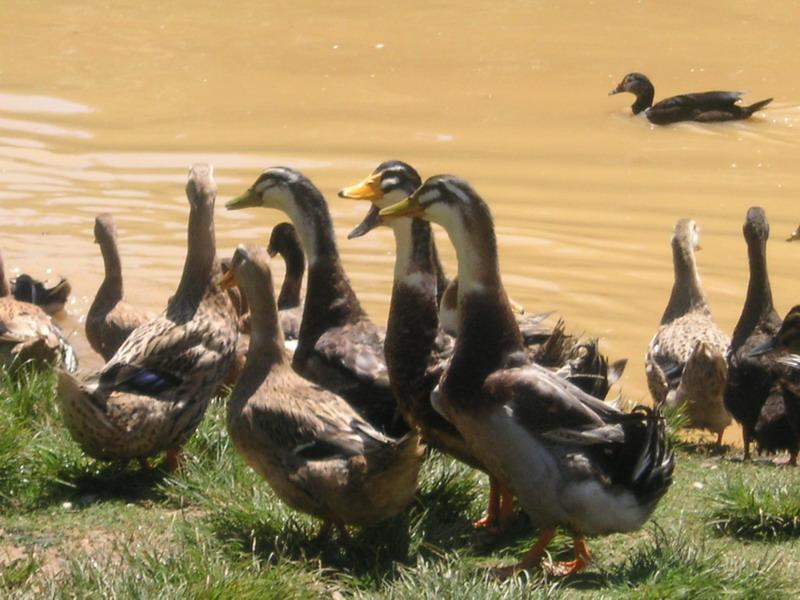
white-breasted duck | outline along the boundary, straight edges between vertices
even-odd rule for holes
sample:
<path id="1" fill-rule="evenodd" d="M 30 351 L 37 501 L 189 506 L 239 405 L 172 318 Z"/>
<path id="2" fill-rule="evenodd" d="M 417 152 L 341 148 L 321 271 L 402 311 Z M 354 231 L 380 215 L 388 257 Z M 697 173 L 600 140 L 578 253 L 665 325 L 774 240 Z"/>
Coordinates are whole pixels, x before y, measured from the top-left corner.
<path id="1" fill-rule="evenodd" d="M 104 278 L 86 315 L 85 334 L 92 348 L 108 362 L 134 329 L 153 319 L 154 315 L 148 311 L 134 306 L 125 301 L 120 255 L 117 243 L 117 231 L 113 216 L 107 212 L 95 217 L 94 232 L 95 243 L 99 245 L 104 263 Z"/>
<path id="2" fill-rule="evenodd" d="M 342 395 L 372 424 L 385 432 L 398 436 L 406 432 L 407 426 L 397 412 L 397 405 L 390 387 L 383 349 L 385 331 L 374 324 L 363 309 L 344 271 L 335 239 L 331 217 L 324 197 L 309 179 L 296 170 L 285 167 L 274 167 L 263 172 L 245 193 L 227 202 L 226 207 L 231 210 L 255 207 L 272 208 L 282 211 L 289 216 L 302 242 L 308 263 L 308 274 L 305 305 L 297 344 L 292 363 L 298 373 L 326 388 Z"/>
<path id="3" fill-rule="evenodd" d="M 641 73 L 633 72 L 626 75 L 622 80 L 608 95 L 612 95 L 624 92 L 632 93 L 637 97 L 631 108 L 635 116 L 643 112 L 650 122 L 657 125 L 664 125 L 682 121 L 715 122 L 746 119 L 770 103 L 772 97 L 744 107 L 738 103 L 743 95 L 741 91 L 715 91 L 683 94 L 670 97 L 653 104 L 654 94 L 654 87 L 648 77 Z"/>
<path id="4" fill-rule="evenodd" d="M 723 396 L 728 373 L 725 358 L 730 341 L 715 322 L 705 294 L 702 288 L 694 251 L 700 250 L 700 228 L 693 219 L 680 219 L 675 226 L 671 242 L 674 268 L 674 281 L 670 297 L 662 317 L 659 328 L 650 343 L 645 360 L 647 379 L 651 394 L 657 405 L 685 406 L 690 427 L 709 430 L 717 434 L 717 445 L 721 446 L 723 431 L 731 422 L 731 417 L 724 405 Z"/>
<path id="5" fill-rule="evenodd" d="M 734 330 L 727 359 L 728 365 L 728 378 L 724 395 L 725 406 L 742 428 L 743 433 L 744 459 L 750 459 L 750 442 L 755 441 L 759 449 L 769 452 L 787 450 L 794 456 L 798 452 L 797 441 L 785 417 L 785 405 L 779 380 L 782 368 L 773 355 L 753 355 L 753 351 L 760 347 L 778 333 L 782 320 L 774 308 L 767 267 L 766 248 L 769 232 L 769 227 L 764 210 L 759 207 L 753 207 L 748 210 L 743 228 L 744 237 L 747 244 L 749 267 L 749 281 L 746 299 L 739 319 Z"/>
<path id="6" fill-rule="evenodd" d="M 467 182 L 452 176 L 432 176 L 409 198 L 380 212 L 381 217 L 419 216 L 444 226 L 457 251 L 459 283 L 459 331 L 453 356 L 432 395 L 432 405 L 458 429 L 471 449 L 493 476 L 512 489 L 533 522 L 541 528 L 539 540 L 516 566 L 498 570 L 501 576 L 539 565 L 557 526 L 568 528 L 575 540 L 575 561 L 556 567 L 555 572 L 570 573 L 584 567 L 590 557 L 583 536 L 637 530 L 643 525 L 671 484 L 673 457 L 666 439 L 666 422 L 656 413 L 642 406 L 629 415 L 589 395 L 540 366 L 527 364 L 522 338 L 501 281 L 493 222 L 488 207 Z"/>
<path id="7" fill-rule="evenodd" d="M 401 512 L 413 499 L 423 452 L 417 432 L 410 432 L 397 439 L 390 438 L 365 421 L 345 399 L 303 378 L 292 369 L 290 357 L 285 347 L 273 290 L 271 273 L 263 250 L 238 246 L 223 282 L 223 286 L 238 285 L 247 297 L 251 313 L 251 341 L 245 366 L 227 405 L 227 426 L 236 449 L 253 469 L 266 479 L 281 499 L 295 509 L 322 519 L 324 533 L 334 525 L 346 537 L 345 524 L 371 525 Z"/>
<path id="8" fill-rule="evenodd" d="M 178 464 L 180 449 L 201 421 L 209 402 L 233 364 L 238 334 L 236 314 L 228 296 L 217 284 L 221 274 L 216 254 L 213 214 L 216 190 L 212 167 L 206 165 L 193 165 L 185 189 L 190 205 L 187 254 L 180 282 L 164 313 L 134 330 L 105 365 L 98 371 L 79 379 L 59 370 L 57 392 L 64 420 L 74 440 L 92 457 L 103 460 L 138 459 L 142 461 L 166 450 L 168 467 L 173 470 Z"/>

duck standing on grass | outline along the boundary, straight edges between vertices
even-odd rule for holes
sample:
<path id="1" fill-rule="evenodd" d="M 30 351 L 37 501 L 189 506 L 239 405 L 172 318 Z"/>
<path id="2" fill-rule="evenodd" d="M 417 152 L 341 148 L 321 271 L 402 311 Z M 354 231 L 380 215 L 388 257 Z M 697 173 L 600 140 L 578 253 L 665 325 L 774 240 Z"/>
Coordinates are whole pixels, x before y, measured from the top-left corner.
<path id="1" fill-rule="evenodd" d="M 724 429 L 731 423 L 731 417 L 724 405 L 723 396 L 727 375 L 725 357 L 730 340 L 715 323 L 707 299 L 702 289 L 694 252 L 700 249 L 699 237 L 700 231 L 695 221 L 681 218 L 676 225 L 672 239 L 674 274 L 673 288 L 659 328 L 650 343 L 645 360 L 647 379 L 651 394 L 657 405 L 679 406 L 686 405 L 689 425 L 696 428 L 708 429 L 717 434 L 717 446 L 721 446 Z"/>
<path id="2" fill-rule="evenodd" d="M 124 291 L 119 250 L 117 244 L 117 232 L 113 217 L 109 212 L 96 216 L 94 228 L 95 241 L 99 246 L 104 260 L 104 277 L 86 317 L 85 332 L 91 347 L 108 362 L 131 332 L 141 325 L 153 319 L 153 315 L 147 311 L 133 306 L 124 301 Z"/>
<path id="3" fill-rule="evenodd" d="M 279 209 L 289 216 L 302 242 L 308 262 L 308 275 L 306 297 L 297 346 L 291 364 L 299 374 L 329 390 L 341 395 L 370 423 L 378 429 L 394 436 L 400 436 L 408 431 L 408 426 L 399 416 L 395 399 L 390 387 L 383 349 L 385 331 L 371 321 L 362 307 L 343 268 L 336 244 L 331 217 L 324 197 L 307 177 L 289 167 L 274 167 L 263 172 L 246 192 L 226 203 L 228 210 L 258 207 Z"/>
<path id="4" fill-rule="evenodd" d="M 574 539 L 575 560 L 554 566 L 555 573 L 566 574 L 581 570 L 590 559 L 585 535 L 635 531 L 643 525 L 671 484 L 674 461 L 667 441 L 665 421 L 657 413 L 641 406 L 628 415 L 585 393 L 540 366 L 527 364 L 522 339 L 500 277 L 494 227 L 488 207 L 466 181 L 448 175 L 432 176 L 406 200 L 380 211 L 381 217 L 417 216 L 443 225 L 457 251 L 459 283 L 459 333 L 452 358 L 431 395 L 432 405 L 456 427 L 472 452 L 502 484 L 510 488 L 541 533 L 538 541 L 517 565 L 497 570 L 498 576 L 506 577 L 522 569 L 538 568 L 557 526 L 568 528 Z"/>
<path id="5" fill-rule="evenodd" d="M 654 94 L 654 86 L 644 74 L 634 72 L 626 75 L 623 79 L 608 95 L 613 95 L 627 91 L 637 97 L 631 108 L 635 116 L 643 112 L 650 122 L 657 125 L 664 125 L 682 121 L 715 122 L 746 119 L 772 102 L 772 97 L 747 106 L 737 105 L 744 92 L 734 91 L 715 91 L 684 94 L 670 97 L 653 104 Z"/>
<path id="6" fill-rule="evenodd" d="M 0 366 L 9 367 L 13 364 L 17 366 L 27 361 L 58 365 L 72 372 L 78 369 L 78 361 L 74 350 L 60 328 L 42 308 L 31 303 L 14 299 L 6 279 L 3 258 L 0 254 Z"/>
<path id="7" fill-rule="evenodd" d="M 774 307 L 767 267 L 766 247 L 769 236 L 769 227 L 764 210 L 759 207 L 751 207 L 747 213 L 743 231 L 748 250 L 749 278 L 747 293 L 742 312 L 734 330 L 727 358 L 728 368 L 728 378 L 724 394 L 725 406 L 742 428 L 744 451 L 744 459 L 749 461 L 751 441 L 756 441 L 759 450 L 770 452 L 785 450 L 790 452 L 792 462 L 796 460 L 798 442 L 786 418 L 786 410 L 780 382 L 782 368 L 775 356 L 754 354 L 754 350 L 760 347 L 777 334 L 781 326 L 781 319 Z"/>
<path id="8" fill-rule="evenodd" d="M 135 329 L 106 364 L 98 371 L 80 379 L 62 371 L 58 372 L 58 397 L 65 423 L 76 442 L 92 457 L 103 460 L 138 459 L 145 464 L 148 457 L 166 451 L 169 470 L 178 467 L 180 449 L 199 424 L 212 396 L 233 364 L 238 335 L 236 315 L 228 295 L 217 286 L 220 270 L 216 255 L 213 212 L 217 188 L 209 165 L 193 165 L 185 191 L 190 205 L 187 252 L 181 280 L 164 313 Z"/>
<path id="9" fill-rule="evenodd" d="M 347 538 L 346 524 L 371 525 L 401 512 L 413 499 L 423 451 L 415 431 L 397 439 L 389 438 L 364 420 L 343 398 L 304 379 L 292 369 L 289 355 L 285 347 L 273 291 L 271 274 L 265 253 L 260 249 L 238 246 L 222 287 L 238 285 L 246 295 L 251 313 L 251 340 L 245 366 L 228 402 L 227 425 L 236 449 L 253 469 L 268 481 L 279 497 L 293 508 L 323 519 L 323 534 L 334 525 Z"/>

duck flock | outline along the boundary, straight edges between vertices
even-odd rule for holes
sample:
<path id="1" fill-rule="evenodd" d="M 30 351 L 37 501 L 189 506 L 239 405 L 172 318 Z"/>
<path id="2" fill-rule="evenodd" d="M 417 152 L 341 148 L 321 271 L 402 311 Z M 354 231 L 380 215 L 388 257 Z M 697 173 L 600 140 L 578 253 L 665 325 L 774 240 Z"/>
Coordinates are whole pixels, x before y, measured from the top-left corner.
<path id="1" fill-rule="evenodd" d="M 516 564 L 495 570 L 500 578 L 541 565 L 548 544 L 560 526 L 574 538 L 574 560 L 549 566 L 555 574 L 575 573 L 591 561 L 586 536 L 635 531 L 646 522 L 671 485 L 675 461 L 661 408 L 683 406 L 689 426 L 717 433 L 717 445 L 732 418 L 742 425 L 745 459 L 754 441 L 760 451 L 788 451 L 794 466 L 800 438 L 800 306 L 782 320 L 773 308 L 765 254 L 769 228 L 762 208 L 749 209 L 744 226 L 751 277 L 742 314 L 730 338 L 715 324 L 694 262 L 700 231 L 693 219 L 680 219 L 672 237 L 675 284 L 646 358 L 647 381 L 656 406 L 622 410 L 604 398 L 625 367 L 625 360 L 612 363 L 598 351 L 598 342 L 569 336 L 562 321 L 546 326 L 546 314 L 529 314 L 508 298 L 501 280 L 493 220 L 488 205 L 464 178 L 439 174 L 424 181 L 410 164 L 391 159 L 339 195 L 369 207 L 364 219 L 347 238 L 359 237 L 382 225 L 392 229 L 396 245 L 394 279 L 387 327 L 376 325 L 365 312 L 341 264 L 329 209 L 323 195 L 305 175 L 288 167 L 267 168 L 227 209 L 271 208 L 284 212 L 291 222 L 274 226 L 267 250 L 241 244 L 229 260 L 219 260 L 215 246 L 214 211 L 217 188 L 210 165 L 193 165 L 185 188 L 189 204 L 187 252 L 182 276 L 164 311 L 156 315 L 125 303 L 115 222 L 109 213 L 96 216 L 94 234 L 103 256 L 105 276 L 84 322 L 87 341 L 106 362 L 99 370 L 79 373 L 76 354 L 50 315 L 63 308 L 70 290 L 66 280 L 51 289 L 23 275 L 9 286 L 0 266 L 0 363 L 12 370 L 25 361 L 56 365 L 58 399 L 65 427 L 87 455 L 100 460 L 136 460 L 149 469 L 149 460 L 165 452 L 167 469 L 180 468 L 182 447 L 199 425 L 212 397 L 227 394 L 227 428 L 237 451 L 287 505 L 321 519 L 323 534 L 335 529 L 346 537 L 348 525 L 373 525 L 404 510 L 414 498 L 425 447 L 433 447 L 489 475 L 490 493 L 486 515 L 474 526 L 497 529 L 508 527 L 516 499 L 539 531 L 539 540 Z M 644 75 L 631 72 L 612 93 L 627 91 L 637 95 L 633 110 L 660 124 L 681 120 L 714 121 L 748 117 L 769 100 L 740 108 L 736 92 L 679 95 L 652 105 L 653 87 Z M 458 276 L 448 279 L 438 257 L 430 222 L 443 226 L 457 252 Z M 268 256 L 285 259 L 286 274 L 276 300 Z"/>

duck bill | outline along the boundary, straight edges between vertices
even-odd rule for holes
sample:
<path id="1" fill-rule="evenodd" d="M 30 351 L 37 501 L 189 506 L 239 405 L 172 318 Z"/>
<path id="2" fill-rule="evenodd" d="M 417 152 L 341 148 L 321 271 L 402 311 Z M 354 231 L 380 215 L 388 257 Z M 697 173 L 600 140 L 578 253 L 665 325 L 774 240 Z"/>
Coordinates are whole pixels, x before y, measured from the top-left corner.
<path id="1" fill-rule="evenodd" d="M 234 274 L 232 269 L 226 272 L 221 278 L 218 283 L 219 287 L 223 290 L 228 290 L 236 286 L 236 282 Z"/>
<path id="2" fill-rule="evenodd" d="M 236 210 L 259 206 L 261 205 L 261 200 L 258 194 L 252 189 L 248 189 L 246 192 L 228 201 L 225 205 L 227 210 Z"/>
<path id="3" fill-rule="evenodd" d="M 373 204 L 367 214 L 359 225 L 354 228 L 347 236 L 348 239 L 353 239 L 364 236 L 372 230 L 383 224 L 383 220 L 380 215 L 380 208 Z"/>
<path id="4" fill-rule="evenodd" d="M 419 203 L 416 197 L 412 195 L 397 203 L 380 210 L 379 215 L 386 218 L 411 217 L 422 215 L 424 211 L 424 209 Z"/>
<path id="5" fill-rule="evenodd" d="M 338 192 L 339 197 L 355 200 L 360 200 L 373 201 L 380 200 L 383 196 L 380 186 L 380 174 L 373 174 L 357 184 L 349 187 L 344 188 Z"/>
<path id="6" fill-rule="evenodd" d="M 797 240 L 800 239 L 800 227 L 799 227 L 787 238 L 786 242 L 792 242 Z"/>
<path id="7" fill-rule="evenodd" d="M 749 357 L 755 357 L 767 354 L 774 351 L 777 347 L 775 339 L 771 337 L 771 339 L 764 343 L 758 346 L 749 352 Z"/>
<path id="8" fill-rule="evenodd" d="M 623 84 L 621 83 L 620 83 L 613 89 L 608 93 L 609 96 L 624 92 Z"/>

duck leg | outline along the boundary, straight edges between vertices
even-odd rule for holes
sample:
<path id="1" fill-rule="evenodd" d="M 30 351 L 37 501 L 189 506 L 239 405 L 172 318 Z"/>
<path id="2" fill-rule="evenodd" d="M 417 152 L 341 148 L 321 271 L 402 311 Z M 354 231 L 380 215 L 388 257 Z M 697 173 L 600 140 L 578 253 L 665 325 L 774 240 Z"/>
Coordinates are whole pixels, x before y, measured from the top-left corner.
<path id="1" fill-rule="evenodd" d="M 723 437 L 723 431 L 719 431 L 717 436 L 716 445 L 717 449 L 721 449 L 723 445 L 722 443 Z"/>
<path id="2" fill-rule="evenodd" d="M 750 449 L 750 436 L 743 427 L 743 444 L 744 448 L 743 461 L 747 461 L 751 460 Z"/>
<path id="3" fill-rule="evenodd" d="M 182 452 L 182 448 L 171 448 L 167 450 L 166 462 L 167 464 L 167 470 L 171 473 L 176 471 L 183 462 Z"/>
<path id="4" fill-rule="evenodd" d="M 585 539 L 581 536 L 574 536 L 574 560 L 552 564 L 549 570 L 552 575 L 562 576 L 571 575 L 581 570 L 587 566 L 591 559 L 591 554 L 586 544 Z"/>
<path id="5" fill-rule="evenodd" d="M 501 500 L 500 483 L 496 478 L 490 476 L 489 481 L 490 485 L 489 490 L 489 501 L 486 513 L 481 519 L 473 523 L 473 527 L 477 529 L 484 528 L 488 528 L 493 526 L 497 520 L 500 509 L 500 498 Z"/>
<path id="6" fill-rule="evenodd" d="M 480 519 L 473 524 L 473 528 L 491 528 L 496 527 L 501 532 L 509 525 L 513 515 L 514 499 L 514 495 L 510 488 L 504 485 L 496 478 L 490 476 L 489 502 L 486 514 Z"/>
<path id="7" fill-rule="evenodd" d="M 555 535 L 555 527 L 541 530 L 538 540 L 530 550 L 524 554 L 519 563 L 509 566 L 503 567 L 499 567 L 493 570 L 494 575 L 502 580 L 507 578 L 523 570 L 528 570 L 538 568 L 542 561 L 547 546 Z"/>

